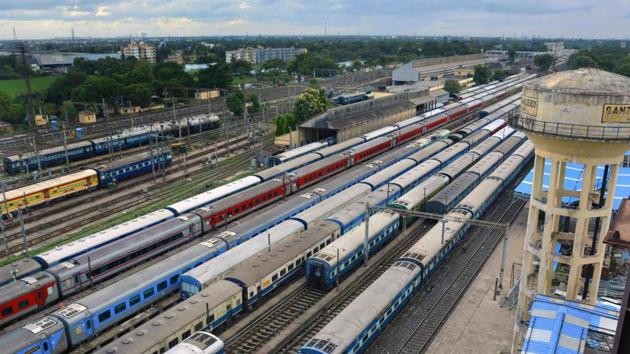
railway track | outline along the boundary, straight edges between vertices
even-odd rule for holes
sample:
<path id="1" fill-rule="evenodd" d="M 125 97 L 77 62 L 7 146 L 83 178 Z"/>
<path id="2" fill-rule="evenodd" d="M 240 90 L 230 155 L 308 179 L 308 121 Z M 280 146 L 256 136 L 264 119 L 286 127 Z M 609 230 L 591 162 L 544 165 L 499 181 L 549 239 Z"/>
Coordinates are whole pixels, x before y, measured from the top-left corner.
<path id="1" fill-rule="evenodd" d="M 172 109 L 165 109 L 161 111 L 146 113 L 130 116 L 123 116 L 119 118 L 112 118 L 109 123 L 99 123 L 82 127 L 86 130 L 85 139 L 91 139 L 109 135 L 109 132 L 162 121 L 168 121 L 172 119 L 173 113 Z M 257 90 L 255 92 L 258 96 L 262 104 L 285 99 L 289 99 L 301 93 L 306 87 L 302 85 L 291 85 L 293 86 L 276 87 Z M 176 116 L 180 118 L 208 112 L 208 106 L 214 112 L 221 112 L 226 110 L 227 106 L 225 102 L 226 97 L 219 97 L 208 102 L 189 105 L 184 107 L 176 108 Z M 33 136 L 28 133 L 18 137 L 4 139 L 0 140 L 0 150 L 5 156 L 32 151 Z M 41 149 L 62 145 L 63 141 L 62 132 L 56 131 L 52 132 L 48 131 L 40 131 L 37 147 Z M 256 114 L 254 118 L 259 119 L 262 115 Z M 278 112 L 282 114 L 285 110 Z"/>
<path id="2" fill-rule="evenodd" d="M 407 307 L 414 309 L 414 316 L 400 316 L 402 323 L 394 329 L 396 322 L 390 324 L 388 329 L 381 335 L 382 343 L 377 342 L 369 349 L 367 353 L 379 353 L 386 347 L 390 353 L 421 353 L 427 350 L 432 340 L 457 304 L 470 284 L 474 279 L 501 239 L 505 231 L 497 228 L 490 228 L 472 227 L 464 242 L 439 270 L 435 273 L 424 287 L 431 291 L 424 291 L 421 296 L 417 296 Z M 500 201 L 493 206 L 493 210 L 484 220 L 510 224 L 516 217 L 526 202 L 522 200 L 512 200 L 505 191 Z M 388 340 L 387 332 L 396 332 L 396 336 Z M 406 327 L 411 330 L 405 331 Z"/>
<path id="3" fill-rule="evenodd" d="M 201 172 L 194 175 L 195 179 L 182 178 L 175 183 L 165 186 L 151 194 L 142 193 L 136 196 L 125 195 L 106 201 L 101 205 L 73 213 L 72 221 L 64 221 L 41 224 L 35 229 L 29 229 L 30 236 L 26 241 L 29 249 L 76 229 L 133 207 L 140 207 L 141 211 L 133 211 L 128 215 L 129 219 L 201 192 L 208 188 L 208 183 L 212 181 L 212 187 L 215 182 L 232 177 L 238 173 L 249 168 L 251 159 L 257 152 L 253 149 L 225 161 L 219 162 L 217 168 L 207 169 L 200 168 Z M 21 254 L 24 249 L 24 242 L 21 234 L 19 230 L 7 236 L 7 244 L 3 245 L 3 249 L 0 254 L 4 256 L 10 255 Z M 67 242 L 84 235 L 82 233 L 78 235 L 70 235 L 62 240 L 56 240 L 55 244 Z M 114 223 L 110 220 L 102 227 L 107 227 Z M 58 227 L 53 230 L 49 229 L 54 225 Z M 93 233 L 98 230 L 88 230 Z M 80 204 L 86 204 L 83 200 Z M 149 174 L 148 179 L 153 177 Z"/>
<path id="4" fill-rule="evenodd" d="M 391 264 L 428 231 L 432 221 L 419 221 L 412 225 L 407 231 L 405 235 L 398 236 L 384 254 L 379 254 L 374 257 L 368 271 L 346 288 L 336 294 L 332 300 L 324 304 L 318 303 L 328 294 L 324 291 L 307 287 L 304 278 L 300 279 L 301 284 L 298 289 L 284 296 L 282 301 L 226 341 L 226 352 L 243 354 L 259 352 L 261 346 L 277 335 L 312 307 L 317 305 L 318 309 L 314 315 L 276 349 L 277 352 L 297 352 L 301 343 L 306 341 L 332 319 L 385 271 Z"/>

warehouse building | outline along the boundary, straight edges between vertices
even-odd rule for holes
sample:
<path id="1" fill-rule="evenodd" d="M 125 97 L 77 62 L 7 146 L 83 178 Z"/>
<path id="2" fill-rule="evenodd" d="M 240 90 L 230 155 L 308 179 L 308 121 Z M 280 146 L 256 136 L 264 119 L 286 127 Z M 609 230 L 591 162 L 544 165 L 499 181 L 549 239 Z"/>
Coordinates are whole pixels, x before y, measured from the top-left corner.
<path id="1" fill-rule="evenodd" d="M 334 137 L 338 143 L 377 129 L 399 122 L 436 107 L 439 93 L 426 90 L 421 92 L 406 92 L 387 96 L 334 108 L 311 119 L 299 126 L 299 138 L 300 144 L 310 143 L 329 137 Z"/>
<path id="2" fill-rule="evenodd" d="M 477 65 L 483 65 L 496 62 L 496 58 L 486 58 L 482 53 L 466 55 L 422 59 L 411 61 L 392 71 L 392 81 L 394 85 L 409 84 L 420 81 L 432 80 L 436 80 L 449 75 L 453 75 L 457 69 L 471 68 Z"/>

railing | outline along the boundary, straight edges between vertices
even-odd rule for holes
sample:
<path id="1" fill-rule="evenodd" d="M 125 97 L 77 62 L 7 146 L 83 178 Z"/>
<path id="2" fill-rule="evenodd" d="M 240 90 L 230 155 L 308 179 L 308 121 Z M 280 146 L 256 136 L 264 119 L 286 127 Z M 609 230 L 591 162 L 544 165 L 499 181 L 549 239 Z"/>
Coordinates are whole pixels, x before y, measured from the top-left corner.
<path id="1" fill-rule="evenodd" d="M 630 141 L 630 126 L 596 126 L 572 124 L 553 122 L 547 122 L 519 116 L 513 116 L 508 118 L 509 125 L 521 129 L 537 133 L 570 138 L 579 138 L 599 140 L 615 140 Z"/>

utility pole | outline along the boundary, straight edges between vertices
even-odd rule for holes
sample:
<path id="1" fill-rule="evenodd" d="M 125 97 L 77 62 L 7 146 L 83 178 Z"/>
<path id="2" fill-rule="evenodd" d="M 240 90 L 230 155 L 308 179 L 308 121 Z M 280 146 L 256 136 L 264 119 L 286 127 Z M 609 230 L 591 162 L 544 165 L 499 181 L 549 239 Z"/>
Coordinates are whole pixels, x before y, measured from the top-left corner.
<path id="1" fill-rule="evenodd" d="M 368 251 L 369 229 L 369 218 L 370 214 L 369 203 L 370 202 L 366 203 L 365 218 L 365 232 L 363 245 L 364 253 L 364 266 L 368 266 Z"/>
<path id="2" fill-rule="evenodd" d="M 107 105 L 104 99 L 104 97 L 102 97 L 102 105 L 106 122 L 106 126 L 109 138 L 108 148 L 109 160 L 111 162 L 113 158 L 112 157 L 112 133 L 110 124 L 109 119 L 109 114 Z"/>

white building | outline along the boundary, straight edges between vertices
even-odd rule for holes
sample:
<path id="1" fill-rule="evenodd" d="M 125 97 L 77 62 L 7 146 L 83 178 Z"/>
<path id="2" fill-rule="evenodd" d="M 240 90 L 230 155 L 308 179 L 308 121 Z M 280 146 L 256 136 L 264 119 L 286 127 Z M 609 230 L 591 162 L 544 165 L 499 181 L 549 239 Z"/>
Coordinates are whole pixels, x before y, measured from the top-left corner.
<path id="1" fill-rule="evenodd" d="M 256 48 L 248 47 L 226 52 L 226 63 L 230 63 L 233 61 L 242 60 L 254 64 L 261 64 L 273 59 L 280 59 L 284 61 L 289 61 L 295 59 L 296 56 L 307 52 L 306 48 L 296 48 L 292 47 L 284 48 L 268 48 L 258 47 Z"/>
<path id="2" fill-rule="evenodd" d="M 156 63 L 157 59 L 157 55 L 155 46 L 147 43 L 141 42 L 137 43 L 135 42 L 131 42 L 126 46 L 121 48 L 121 52 L 124 57 L 134 57 L 140 60 L 145 61 L 151 63 Z"/>

